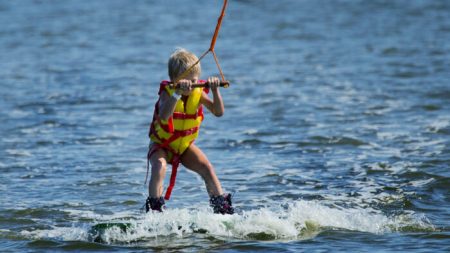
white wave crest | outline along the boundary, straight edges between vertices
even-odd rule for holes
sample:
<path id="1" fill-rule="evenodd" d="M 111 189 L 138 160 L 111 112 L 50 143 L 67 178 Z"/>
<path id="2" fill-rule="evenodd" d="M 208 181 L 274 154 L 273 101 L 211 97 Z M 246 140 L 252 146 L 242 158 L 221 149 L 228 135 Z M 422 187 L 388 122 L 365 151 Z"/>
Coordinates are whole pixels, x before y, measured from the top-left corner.
<path id="1" fill-rule="evenodd" d="M 119 244 L 146 241 L 157 238 L 172 236 L 180 238 L 198 233 L 220 238 L 264 240 L 301 240 L 310 238 L 317 235 L 321 231 L 331 229 L 339 229 L 374 233 L 378 234 L 399 231 L 406 227 L 433 230 L 434 228 L 426 218 L 411 214 L 389 217 L 376 210 L 368 209 L 345 208 L 337 206 L 327 206 L 315 201 L 306 201 L 302 200 L 291 203 L 285 207 L 273 208 L 262 208 L 257 210 L 245 211 L 239 214 L 231 215 L 216 215 L 208 208 L 198 210 L 178 209 L 168 209 L 161 213 L 153 213 L 134 215 L 123 213 L 122 219 L 117 214 L 109 216 L 105 215 L 100 216 L 89 213 L 80 212 L 79 214 L 87 214 L 89 218 L 96 217 L 97 223 L 91 224 L 74 223 L 72 227 L 58 227 L 48 230 L 24 231 L 23 235 L 38 238 L 54 238 L 66 241 L 80 240 L 96 241 L 109 244 Z"/>

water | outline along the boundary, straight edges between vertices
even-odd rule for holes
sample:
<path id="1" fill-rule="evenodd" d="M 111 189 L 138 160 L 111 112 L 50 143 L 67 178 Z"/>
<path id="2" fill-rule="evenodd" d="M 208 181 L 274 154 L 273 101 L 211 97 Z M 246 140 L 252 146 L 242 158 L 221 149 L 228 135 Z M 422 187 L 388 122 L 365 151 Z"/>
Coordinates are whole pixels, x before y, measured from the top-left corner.
<path id="1" fill-rule="evenodd" d="M 152 251 L 187 252 L 208 251 L 325 252 L 329 251 L 390 252 L 448 252 L 450 248 L 450 165 L 450 1 L 307 1 L 230 1 L 216 48 L 225 75 L 233 86 L 222 90 L 227 112 L 219 119 L 207 114 L 197 143 L 212 161 L 225 189 L 233 193 L 238 214 L 233 216 L 212 215 L 204 185 L 198 176 L 182 168 L 165 213 L 143 215 L 139 210 L 146 196 L 144 183 L 148 127 L 160 80 L 167 78 L 166 60 L 175 47 L 182 46 L 198 54 L 207 49 L 222 1 L 83 1 L 23 1 L 0 1 L 0 194 L 0 251 Z M 210 55 L 202 63 L 204 76 L 218 74 Z"/>

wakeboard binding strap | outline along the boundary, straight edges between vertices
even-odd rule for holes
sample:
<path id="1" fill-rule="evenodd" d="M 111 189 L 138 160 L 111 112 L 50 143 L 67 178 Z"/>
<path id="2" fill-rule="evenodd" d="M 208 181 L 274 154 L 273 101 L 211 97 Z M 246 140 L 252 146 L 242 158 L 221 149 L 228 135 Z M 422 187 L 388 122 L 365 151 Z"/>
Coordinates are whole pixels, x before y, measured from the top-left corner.
<path id="1" fill-rule="evenodd" d="M 217 196 L 212 196 L 210 199 L 210 206 L 214 209 L 214 213 L 221 214 L 234 214 L 234 208 L 232 207 L 231 194 L 227 193 L 229 194 L 225 194 Z"/>
<path id="2" fill-rule="evenodd" d="M 164 206 L 165 202 L 163 197 L 156 198 L 150 197 L 149 196 L 146 200 L 145 207 L 146 212 L 148 212 L 151 210 L 162 212 L 162 207 Z"/>

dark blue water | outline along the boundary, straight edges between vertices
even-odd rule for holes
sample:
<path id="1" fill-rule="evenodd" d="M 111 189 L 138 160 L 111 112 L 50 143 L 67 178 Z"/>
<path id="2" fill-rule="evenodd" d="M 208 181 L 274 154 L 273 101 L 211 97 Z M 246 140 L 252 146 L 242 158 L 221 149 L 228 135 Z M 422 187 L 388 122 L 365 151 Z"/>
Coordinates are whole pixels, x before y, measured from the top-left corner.
<path id="1" fill-rule="evenodd" d="M 208 251 L 325 252 L 329 251 L 388 252 L 449 252 L 450 245 L 450 2 L 445 0 L 345 1 L 282 0 L 278 1 L 230 1 L 215 51 L 231 87 L 222 91 L 227 113 L 219 119 L 207 114 L 197 143 L 210 158 L 225 189 L 233 193 L 238 214 L 231 216 L 214 215 L 208 207 L 208 197 L 201 179 L 182 167 L 166 213 L 145 215 L 139 212 L 148 191 L 144 185 L 148 128 L 160 80 L 167 79 L 166 61 L 171 52 L 179 45 L 199 54 L 208 49 L 222 1 L 30 1 L 0 1 L 0 251 L 152 251 L 187 252 Z M 202 61 L 204 77 L 219 74 L 210 55 Z M 99 224 L 123 224 L 99 229 Z"/>

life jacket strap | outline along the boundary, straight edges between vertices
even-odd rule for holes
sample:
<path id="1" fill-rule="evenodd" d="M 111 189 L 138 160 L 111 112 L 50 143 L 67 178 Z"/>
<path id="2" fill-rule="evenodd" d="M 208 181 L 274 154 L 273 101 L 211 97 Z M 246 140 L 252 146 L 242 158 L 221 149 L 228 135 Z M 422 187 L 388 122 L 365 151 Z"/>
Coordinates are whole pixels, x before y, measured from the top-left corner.
<path id="1" fill-rule="evenodd" d="M 176 181 L 176 177 L 178 168 L 179 167 L 181 154 L 180 154 L 170 147 L 170 143 L 181 137 L 183 137 L 194 134 L 199 131 L 199 127 L 195 127 L 190 129 L 182 131 L 176 131 L 171 137 L 160 144 L 154 144 L 149 150 L 147 156 L 147 170 L 146 174 L 145 185 L 146 185 L 148 177 L 149 170 L 150 158 L 157 149 L 161 148 L 169 150 L 173 154 L 172 163 L 172 168 L 170 180 L 169 185 L 166 192 L 164 199 L 169 200 Z"/>
<path id="2" fill-rule="evenodd" d="M 172 119 L 179 119 L 183 120 L 188 119 L 195 119 L 193 120 L 197 119 L 198 115 L 198 113 L 193 114 L 189 114 L 180 112 L 174 112 L 172 117 L 174 118 Z"/>
<path id="3" fill-rule="evenodd" d="M 169 200 L 173 189 L 175 184 L 177 173 L 178 168 L 180 163 L 180 155 L 174 154 L 172 161 L 172 168 L 170 180 L 168 188 L 166 189 L 166 193 L 164 197 L 165 200 Z"/>

